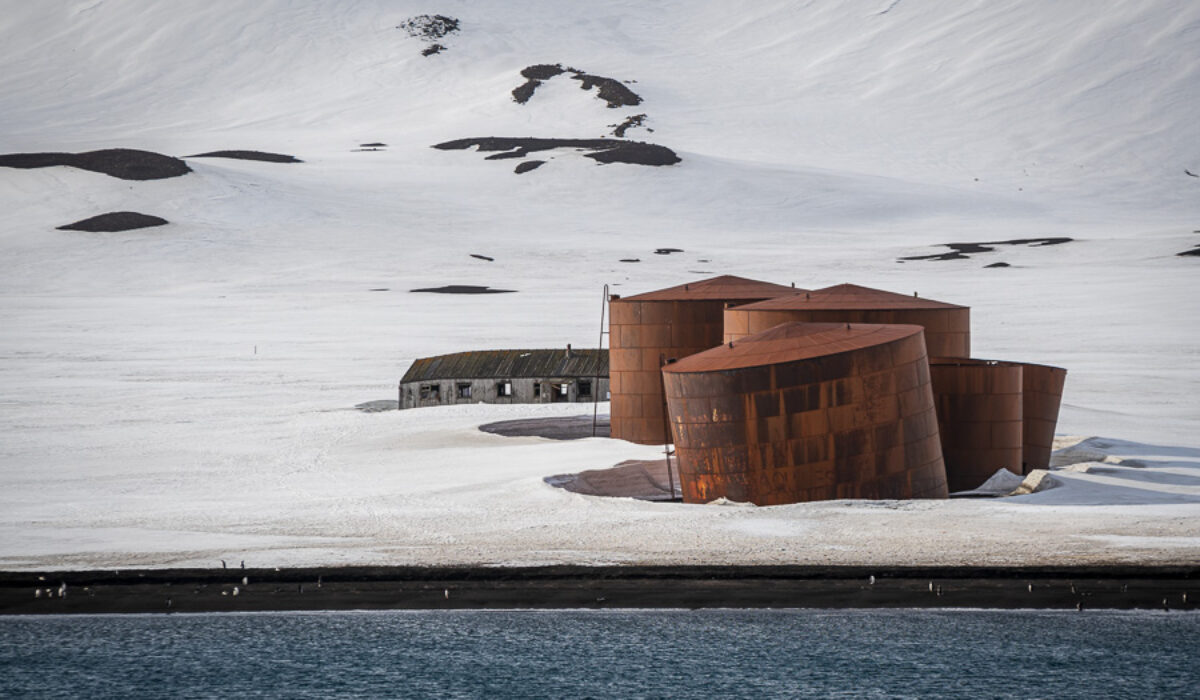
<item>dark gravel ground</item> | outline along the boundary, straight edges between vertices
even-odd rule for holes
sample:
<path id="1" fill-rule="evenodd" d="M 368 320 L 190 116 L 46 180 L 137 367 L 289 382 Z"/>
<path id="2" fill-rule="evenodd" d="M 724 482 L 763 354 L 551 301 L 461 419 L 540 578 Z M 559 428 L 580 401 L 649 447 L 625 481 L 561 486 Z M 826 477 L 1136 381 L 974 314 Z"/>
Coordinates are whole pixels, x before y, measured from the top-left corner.
<path id="1" fill-rule="evenodd" d="M 211 157 L 281 163 L 302 163 L 303 161 L 291 155 L 273 153 L 250 150 L 221 150 L 186 156 L 191 158 Z"/>
<path id="2" fill-rule="evenodd" d="M 642 142 L 613 139 L 578 139 L 519 137 L 476 137 L 450 141 L 436 144 L 432 147 L 442 150 L 464 150 L 474 146 L 481 152 L 497 152 L 490 159 L 522 158 L 531 153 L 559 149 L 582 150 L 584 156 L 602 163 L 624 163 L 653 166 L 674 165 L 682 160 L 670 149 L 660 145 Z"/>

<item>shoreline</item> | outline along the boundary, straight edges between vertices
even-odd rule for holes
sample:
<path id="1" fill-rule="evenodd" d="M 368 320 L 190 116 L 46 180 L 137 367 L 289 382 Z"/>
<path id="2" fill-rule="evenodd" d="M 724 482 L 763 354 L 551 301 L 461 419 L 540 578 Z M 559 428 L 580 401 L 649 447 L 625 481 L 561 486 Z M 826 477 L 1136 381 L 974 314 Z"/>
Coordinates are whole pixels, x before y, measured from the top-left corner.
<path id="1" fill-rule="evenodd" d="M 324 567 L 277 569 L 148 569 L 35 572 L 0 572 L 0 615 L 36 614 L 300 611 L 345 610 L 534 609 L 867 608 L 1088 609 L 1200 610 L 1200 566 L 929 567 L 699 566 L 560 566 L 532 567 Z"/>

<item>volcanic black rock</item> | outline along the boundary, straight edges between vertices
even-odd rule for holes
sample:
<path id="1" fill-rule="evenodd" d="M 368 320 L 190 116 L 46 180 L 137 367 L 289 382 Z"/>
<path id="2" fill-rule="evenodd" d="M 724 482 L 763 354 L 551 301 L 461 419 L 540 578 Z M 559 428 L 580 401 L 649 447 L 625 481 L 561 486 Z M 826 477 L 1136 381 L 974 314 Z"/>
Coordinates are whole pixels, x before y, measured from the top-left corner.
<path id="1" fill-rule="evenodd" d="M 126 180 L 145 180 L 162 179 L 184 175 L 192 171 L 183 160 L 153 152 L 134 149 L 105 149 L 76 154 L 60 152 L 23 153 L 0 155 L 0 166 L 27 169 L 31 169 L 55 166 L 68 166 L 99 173 Z"/>
<path id="2" fill-rule="evenodd" d="M 120 211 L 102 214 L 69 224 L 57 227 L 58 230 L 64 230 L 94 232 L 117 232 L 166 225 L 168 221 L 160 217 L 129 211 Z"/>
<path id="3" fill-rule="evenodd" d="M 530 153 L 558 149 L 583 150 L 583 155 L 602 163 L 612 163 L 617 162 L 653 166 L 671 165 L 682 161 L 672 150 L 661 145 L 613 139 L 574 139 L 519 137 L 478 137 L 443 142 L 432 147 L 442 150 L 464 150 L 476 145 L 481 152 L 498 152 L 487 159 L 522 158 Z"/>
<path id="4" fill-rule="evenodd" d="M 210 157 L 280 163 L 302 163 L 303 161 L 291 155 L 248 150 L 222 150 L 186 156 L 190 158 Z"/>

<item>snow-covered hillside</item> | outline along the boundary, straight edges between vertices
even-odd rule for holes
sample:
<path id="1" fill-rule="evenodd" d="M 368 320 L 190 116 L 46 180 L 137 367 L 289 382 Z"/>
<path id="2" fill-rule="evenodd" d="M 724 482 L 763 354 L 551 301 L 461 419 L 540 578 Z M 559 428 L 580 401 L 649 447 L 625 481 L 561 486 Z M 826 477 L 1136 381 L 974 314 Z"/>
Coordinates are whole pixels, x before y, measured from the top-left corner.
<path id="1" fill-rule="evenodd" d="M 1200 554 L 1200 446 L 1199 259 L 1175 255 L 1200 245 L 1200 156 L 1200 4 L 1178 0 L 1084 2 L 884 0 L 851 2 L 446 2 L 253 0 L 0 0 L 0 153 L 137 148 L 179 157 L 229 148 L 296 155 L 301 164 L 186 157 L 191 174 L 134 182 L 69 167 L 0 171 L 0 566 L 197 563 L 225 551 L 273 552 L 277 562 L 637 560 L 636 542 L 672 518 L 699 560 L 732 560 L 760 541 L 823 541 L 850 560 L 871 560 L 877 544 L 810 523 L 818 512 L 853 518 L 852 504 L 711 512 L 640 503 L 605 503 L 552 490 L 539 477 L 654 455 L 654 450 L 605 440 L 556 445 L 471 435 L 471 426 L 513 412 L 486 407 L 363 415 L 353 405 L 390 396 L 413 357 L 472 348 L 595 345 L 603 284 L 628 294 L 726 273 L 811 288 L 848 281 L 972 306 L 976 356 L 1042 362 L 1070 369 L 1059 432 L 1138 441 L 1129 454 L 1165 454 L 1170 494 L 1106 511 L 1063 511 L 1035 495 L 1001 506 L 960 503 L 932 506 L 928 527 L 945 528 L 986 508 L 1013 509 L 1048 530 L 1073 522 L 1099 539 L 1061 539 L 1058 552 L 1100 559 L 1125 557 L 1102 533 L 1160 535 L 1138 557 Z M 446 141 L 487 136 L 598 139 L 635 114 L 647 116 L 624 137 L 668 147 L 682 159 L 676 166 L 602 165 L 564 149 L 530 155 L 548 162 L 524 175 L 481 152 L 430 148 Z M 615 110 L 568 75 L 546 79 L 524 105 L 512 99 L 525 67 L 553 63 L 617 80 L 643 100 Z M 120 233 L 59 232 L 56 227 L 113 210 L 162 216 L 169 225 Z M 1057 246 L 1006 246 L 959 261 L 897 260 L 945 251 L 937 244 L 1051 237 L 1076 239 Z M 460 19 L 439 54 L 421 55 L 432 43 L 397 26 L 423 12 Z M 566 543 L 567 525 L 615 508 L 613 537 Z M 463 296 L 408 293 L 449 283 L 517 289 L 515 294 Z M 728 518 L 746 523 L 742 540 L 717 535 Z M 490 519 L 508 525 L 494 542 Z"/>

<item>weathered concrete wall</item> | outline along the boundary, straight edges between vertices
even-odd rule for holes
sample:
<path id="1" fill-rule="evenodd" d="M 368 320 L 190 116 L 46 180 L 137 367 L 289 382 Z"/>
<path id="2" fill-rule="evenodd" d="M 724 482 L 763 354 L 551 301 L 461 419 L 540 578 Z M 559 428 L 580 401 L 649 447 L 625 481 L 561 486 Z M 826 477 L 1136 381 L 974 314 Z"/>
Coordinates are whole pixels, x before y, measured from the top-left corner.
<path id="1" fill-rule="evenodd" d="M 524 404 L 535 403 L 592 403 L 597 389 L 595 378 L 519 378 L 515 379 L 444 379 L 436 381 L 408 382 L 399 385 L 400 409 L 444 405 L 478 403 Z M 608 401 L 609 383 L 608 377 L 600 377 L 599 382 L 599 399 Z M 436 398 L 431 391 L 426 398 L 422 398 L 422 387 L 438 387 Z M 579 382 L 586 382 L 592 384 L 590 393 L 580 394 Z M 501 395 L 502 384 L 511 384 L 511 395 Z M 461 396 L 460 387 L 469 387 L 469 396 Z M 561 385 L 566 385 L 566 395 L 561 393 Z M 540 391 L 534 386 L 540 383 Z"/>

